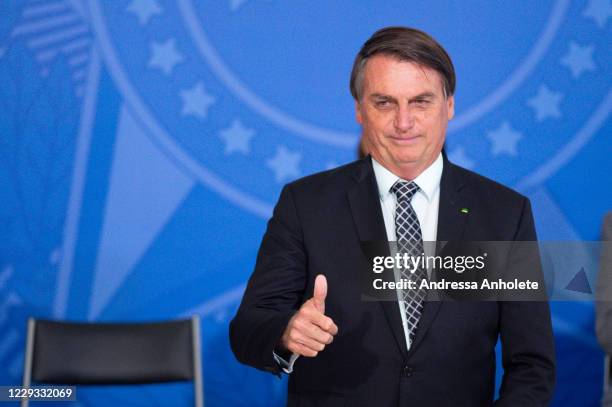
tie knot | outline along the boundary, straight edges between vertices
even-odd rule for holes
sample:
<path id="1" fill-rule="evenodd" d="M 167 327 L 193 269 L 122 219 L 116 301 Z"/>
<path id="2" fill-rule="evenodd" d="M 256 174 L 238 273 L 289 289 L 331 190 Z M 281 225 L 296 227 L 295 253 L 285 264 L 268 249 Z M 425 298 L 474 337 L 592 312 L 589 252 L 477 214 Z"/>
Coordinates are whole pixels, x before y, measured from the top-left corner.
<path id="1" fill-rule="evenodd" d="M 396 195 L 398 202 L 406 201 L 410 202 L 415 193 L 419 190 L 419 186 L 413 181 L 405 181 L 399 180 L 391 187 L 391 191 Z"/>

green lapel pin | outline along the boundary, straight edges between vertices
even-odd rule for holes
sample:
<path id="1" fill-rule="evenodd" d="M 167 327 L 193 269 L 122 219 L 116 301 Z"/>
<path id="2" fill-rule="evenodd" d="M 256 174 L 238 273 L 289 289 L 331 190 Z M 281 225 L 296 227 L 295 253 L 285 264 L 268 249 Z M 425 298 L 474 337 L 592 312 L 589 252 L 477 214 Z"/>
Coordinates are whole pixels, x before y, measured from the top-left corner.
<path id="1" fill-rule="evenodd" d="M 470 208 L 464 208 L 466 207 L 460 209 L 460 211 L 461 213 L 468 214 L 470 210 L 468 209 Z"/>

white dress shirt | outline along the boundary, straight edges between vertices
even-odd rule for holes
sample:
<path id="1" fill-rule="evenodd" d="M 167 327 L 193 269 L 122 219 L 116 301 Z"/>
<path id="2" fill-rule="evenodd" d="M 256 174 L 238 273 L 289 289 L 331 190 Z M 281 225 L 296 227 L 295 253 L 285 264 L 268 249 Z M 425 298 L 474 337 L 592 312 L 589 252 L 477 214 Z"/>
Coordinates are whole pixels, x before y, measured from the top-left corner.
<path id="1" fill-rule="evenodd" d="M 440 190 L 440 183 L 443 167 L 442 155 L 440 153 L 437 159 L 413 181 L 420 187 L 411 200 L 411 205 L 415 211 L 421 227 L 423 242 L 431 242 L 436 241 Z M 396 241 L 395 224 L 396 196 L 390 189 L 400 178 L 372 158 L 372 162 L 379 193 L 381 207 L 388 241 Z M 398 300 L 407 347 L 409 350 L 411 345 L 409 333 L 406 320 L 405 303 L 402 299 L 401 290 L 397 290 Z M 292 354 L 288 362 L 275 353 L 274 358 L 280 365 L 285 373 L 291 373 L 298 355 Z M 426 256 L 435 255 L 429 252 L 429 245 L 424 246 Z M 397 271 L 396 269 L 396 279 L 398 279 Z"/>
<path id="2" fill-rule="evenodd" d="M 423 242 L 432 242 L 436 240 L 437 232 L 440 187 L 440 183 L 443 167 L 443 161 L 441 153 L 429 167 L 413 180 L 419 186 L 419 190 L 412 196 L 411 204 L 418 218 L 421 228 Z M 381 207 L 388 241 L 396 241 L 395 224 L 396 196 L 390 189 L 400 178 L 373 159 L 372 160 L 375 176 L 378 188 Z M 411 345 L 409 333 L 407 325 L 405 308 L 407 304 L 402 299 L 402 291 L 397 289 L 398 301 L 407 346 L 409 350 Z M 430 257 L 436 253 L 430 253 L 431 245 L 424 245 L 425 255 Z M 398 270 L 396 270 L 396 280 L 399 280 Z M 427 270 L 429 275 L 431 270 Z"/>

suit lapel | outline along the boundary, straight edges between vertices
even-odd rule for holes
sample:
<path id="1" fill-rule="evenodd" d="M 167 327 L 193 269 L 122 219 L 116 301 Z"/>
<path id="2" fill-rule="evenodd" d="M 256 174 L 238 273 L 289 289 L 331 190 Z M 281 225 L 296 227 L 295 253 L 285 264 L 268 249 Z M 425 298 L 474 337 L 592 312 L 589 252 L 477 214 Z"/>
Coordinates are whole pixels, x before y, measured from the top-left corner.
<path id="1" fill-rule="evenodd" d="M 371 241 L 375 242 L 388 241 L 379 199 L 379 195 L 370 156 L 361 162 L 354 175 L 356 183 L 348 190 L 348 198 L 352 215 L 361 242 Z M 444 157 L 444 167 L 440 183 L 440 196 L 438 220 L 437 241 L 444 241 L 461 240 L 469 214 L 462 213 L 461 209 L 470 205 L 468 199 L 462 192 L 465 180 L 459 171 Z M 425 303 L 415 338 L 408 353 L 400 312 L 396 301 L 380 301 L 381 305 L 401 353 L 406 357 L 415 352 L 443 305 L 441 301 L 429 301 Z M 438 255 L 443 247 L 437 246 Z"/>
<path id="2" fill-rule="evenodd" d="M 381 208 L 380 204 L 378 188 L 374 174 L 370 157 L 362 160 L 362 164 L 357 170 L 355 174 L 355 185 L 348 190 L 348 198 L 353 219 L 361 242 L 384 242 L 388 241 Z M 380 301 L 383 310 L 401 353 L 405 356 L 407 352 L 406 342 L 404 334 L 403 327 L 398 305 L 396 301 Z M 388 256 L 389 251 L 383 255 Z"/>
<path id="3" fill-rule="evenodd" d="M 465 181 L 454 165 L 449 162 L 444 155 L 444 166 L 440 184 L 440 195 L 438 219 L 437 241 L 440 242 L 461 240 L 464 233 L 467 217 L 470 215 L 461 212 L 462 208 L 468 207 L 465 196 L 461 194 Z M 422 341 L 441 308 L 443 305 L 443 301 L 426 301 L 419 321 L 416 335 L 410 349 L 409 354 L 413 354 Z M 444 246 L 438 242 L 437 253 L 438 255 Z"/>
<path id="4" fill-rule="evenodd" d="M 437 241 L 446 241 L 459 240 L 463 235 L 466 221 L 469 215 L 461 212 L 461 208 L 467 208 L 469 203 L 462 192 L 465 185 L 465 179 L 453 164 L 444 157 L 444 167 L 440 184 L 440 198 L 438 220 Z"/>

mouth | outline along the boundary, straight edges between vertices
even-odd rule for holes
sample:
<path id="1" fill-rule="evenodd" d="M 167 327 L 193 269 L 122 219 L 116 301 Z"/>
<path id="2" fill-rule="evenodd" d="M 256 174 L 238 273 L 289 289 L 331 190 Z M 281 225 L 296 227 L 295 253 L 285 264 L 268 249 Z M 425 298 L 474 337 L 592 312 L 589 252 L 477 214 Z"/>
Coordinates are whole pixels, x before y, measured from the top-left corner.
<path id="1" fill-rule="evenodd" d="M 422 137 L 423 136 L 417 135 L 413 136 L 389 136 L 388 138 L 392 140 L 394 142 L 400 144 L 413 144 L 419 141 Z"/>

